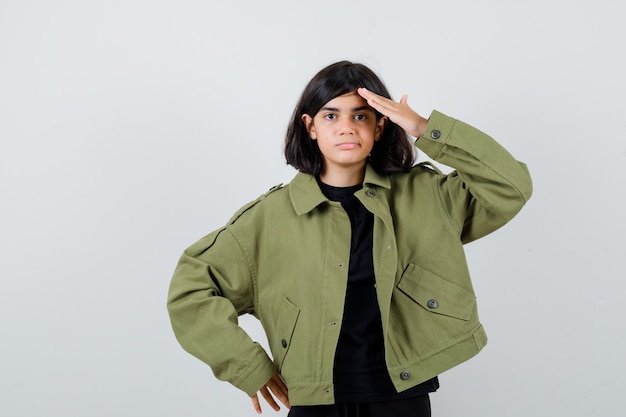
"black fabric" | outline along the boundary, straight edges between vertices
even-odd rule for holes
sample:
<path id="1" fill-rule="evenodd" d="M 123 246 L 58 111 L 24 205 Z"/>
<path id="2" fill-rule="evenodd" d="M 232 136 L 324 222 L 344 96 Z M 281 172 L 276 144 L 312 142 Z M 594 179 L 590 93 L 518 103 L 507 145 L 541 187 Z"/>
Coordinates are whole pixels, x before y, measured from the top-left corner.
<path id="1" fill-rule="evenodd" d="M 431 417 L 431 408 L 430 399 L 428 393 L 420 396 L 397 400 L 366 403 L 346 403 L 329 405 L 313 406 L 292 406 L 287 417 Z"/>
<path id="2" fill-rule="evenodd" d="M 334 370 L 335 402 L 340 403 L 352 403 L 382 401 L 419 396 L 438 389 L 438 382 L 435 378 L 401 393 L 397 393 L 387 371 L 381 317 L 376 292 L 372 250 L 373 246 L 373 216 L 354 195 L 363 186 L 341 187 L 334 187 L 320 182 L 321 191 L 331 200 L 340 202 L 350 219 L 352 228 L 348 280 L 343 319 L 335 355 Z"/>

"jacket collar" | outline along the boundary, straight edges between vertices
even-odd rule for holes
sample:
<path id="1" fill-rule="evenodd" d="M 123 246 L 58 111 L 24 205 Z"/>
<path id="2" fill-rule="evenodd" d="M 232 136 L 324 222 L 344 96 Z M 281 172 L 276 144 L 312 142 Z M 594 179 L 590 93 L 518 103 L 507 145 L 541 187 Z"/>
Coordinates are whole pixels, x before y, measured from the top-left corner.
<path id="1" fill-rule="evenodd" d="M 294 178 L 289 185 L 289 193 L 292 204 L 297 214 L 300 215 L 308 213 L 322 203 L 328 200 L 321 191 L 315 177 L 309 174 L 299 172 Z M 389 189 L 391 188 L 391 182 L 389 176 L 382 175 L 378 173 L 368 163 L 363 183 L 365 187 L 369 185 L 383 187 Z"/>

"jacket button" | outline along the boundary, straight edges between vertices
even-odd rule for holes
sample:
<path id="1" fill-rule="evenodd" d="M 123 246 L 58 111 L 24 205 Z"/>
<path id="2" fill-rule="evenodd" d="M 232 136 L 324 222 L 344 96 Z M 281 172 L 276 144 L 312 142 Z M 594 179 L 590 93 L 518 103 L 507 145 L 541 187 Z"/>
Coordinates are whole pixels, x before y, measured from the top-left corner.
<path id="1" fill-rule="evenodd" d="M 427 301 L 427 306 L 432 309 L 434 309 L 438 307 L 438 302 L 436 300 L 432 299 Z"/>
<path id="2" fill-rule="evenodd" d="M 287 347 L 287 341 L 284 339 L 282 339 L 281 342 L 282 347 L 285 348 Z"/>
<path id="3" fill-rule="evenodd" d="M 430 135 L 432 139 L 439 139 L 441 136 L 441 132 L 438 130 L 433 130 L 432 132 L 431 130 L 431 135 Z"/>
<path id="4" fill-rule="evenodd" d="M 409 379 L 411 375 L 409 371 L 407 370 L 405 370 L 400 373 L 400 378 L 403 380 L 407 380 Z"/>
<path id="5" fill-rule="evenodd" d="M 367 196 L 372 198 L 376 196 L 376 192 L 372 189 L 368 189 L 366 192 L 366 194 Z"/>

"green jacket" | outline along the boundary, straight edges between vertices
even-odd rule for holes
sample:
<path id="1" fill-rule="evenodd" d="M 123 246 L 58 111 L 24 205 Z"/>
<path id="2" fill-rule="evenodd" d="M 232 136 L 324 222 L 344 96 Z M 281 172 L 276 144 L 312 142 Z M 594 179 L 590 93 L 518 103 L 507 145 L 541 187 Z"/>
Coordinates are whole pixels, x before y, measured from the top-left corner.
<path id="1" fill-rule="evenodd" d="M 184 252 L 175 271 L 169 292 L 168 307 L 174 331 L 183 348 L 209 365 L 217 376 L 253 396 L 277 369 L 288 386 L 291 405 L 333 404 L 333 364 L 344 308 L 351 234 L 349 218 L 339 203 L 326 200 L 314 177 L 299 172 L 289 185 L 276 187 L 238 211 L 224 227 L 207 235 Z M 374 262 L 378 300 L 381 311 L 387 365 L 392 382 L 400 392 L 453 367 L 477 354 L 488 340 L 479 320 L 476 301 L 462 245 L 486 235 L 511 220 L 531 196 L 532 186 L 528 170 L 493 139 L 469 125 L 433 111 L 426 132 L 415 145 L 433 159 L 456 169 L 446 176 L 422 163 L 406 173 L 383 176 L 367 166 L 363 189 L 355 194 L 374 217 Z M 238 326 L 237 316 L 250 312 L 262 322 L 271 350 L 271 357 Z"/>

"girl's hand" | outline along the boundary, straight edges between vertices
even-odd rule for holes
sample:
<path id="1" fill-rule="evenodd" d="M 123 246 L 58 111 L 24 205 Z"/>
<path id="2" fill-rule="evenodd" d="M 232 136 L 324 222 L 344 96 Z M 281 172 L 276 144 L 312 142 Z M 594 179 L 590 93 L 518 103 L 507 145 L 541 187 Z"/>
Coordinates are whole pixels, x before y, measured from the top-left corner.
<path id="1" fill-rule="evenodd" d="M 288 397 L 288 390 L 286 386 L 277 371 L 273 375 L 270 379 L 259 391 L 265 400 L 275 411 L 280 411 L 280 406 L 275 402 L 274 396 L 289 409 L 290 405 Z M 262 412 L 257 393 L 253 395 L 251 398 L 254 409 L 259 414 L 263 413 Z"/>
<path id="2" fill-rule="evenodd" d="M 419 138 L 425 132 L 428 121 L 413 110 L 408 104 L 408 96 L 404 95 L 398 103 L 370 91 L 365 88 L 358 88 L 357 93 L 367 101 L 368 105 L 372 107 L 380 113 L 387 117 L 402 128 L 409 134 L 414 137 Z"/>

